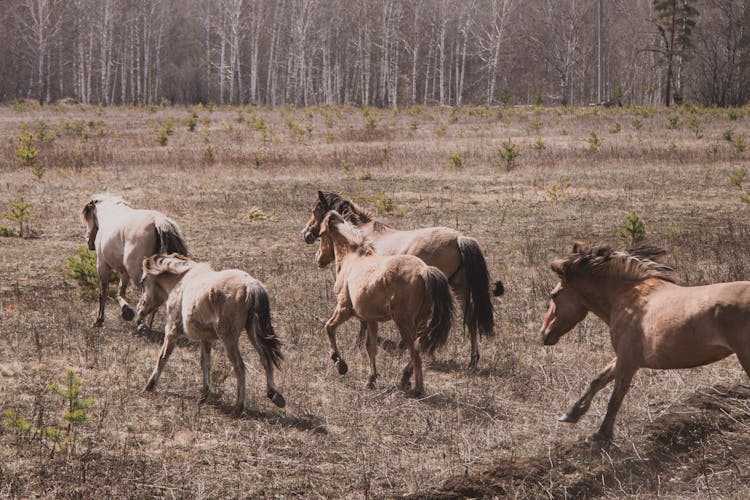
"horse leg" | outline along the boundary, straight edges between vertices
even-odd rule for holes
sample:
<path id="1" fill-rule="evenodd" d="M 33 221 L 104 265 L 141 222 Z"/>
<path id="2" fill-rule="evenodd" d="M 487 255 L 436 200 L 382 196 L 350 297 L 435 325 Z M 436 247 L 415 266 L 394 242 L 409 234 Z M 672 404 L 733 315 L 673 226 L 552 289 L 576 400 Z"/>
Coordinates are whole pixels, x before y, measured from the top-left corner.
<path id="1" fill-rule="evenodd" d="M 274 367 L 273 363 L 263 356 L 256 336 L 257 320 L 253 320 L 251 329 L 248 332 L 248 336 L 254 348 L 258 353 L 261 363 L 264 368 L 266 379 L 267 391 L 266 396 L 278 407 L 283 408 L 286 404 L 283 396 L 276 385 L 274 379 Z"/>
<path id="2" fill-rule="evenodd" d="M 473 315 L 468 297 L 468 288 L 465 275 L 463 269 L 459 269 L 449 280 L 450 285 L 453 291 L 459 306 L 459 310 L 462 311 L 463 327 L 468 328 L 471 348 L 470 362 L 468 366 L 469 370 L 473 371 L 477 369 L 478 362 L 480 357 L 478 343 L 478 333 L 475 323 L 469 320 Z"/>
<path id="3" fill-rule="evenodd" d="M 633 377 L 639 368 L 635 365 L 629 366 L 624 366 L 621 362 L 616 364 L 614 371 L 614 377 L 615 383 L 613 391 L 609 401 L 605 417 L 598 431 L 592 437 L 594 441 L 599 441 L 608 442 L 612 440 L 614 427 L 616 416 L 621 406 L 623 400 L 629 389 Z"/>
<path id="4" fill-rule="evenodd" d="M 339 304 L 336 307 L 330 319 L 325 324 L 326 331 L 328 335 L 331 351 L 331 359 L 332 359 L 340 375 L 346 374 L 348 370 L 348 366 L 341 355 L 338 349 L 335 333 L 337 326 L 349 319 L 352 315 L 351 310 Z"/>
<path id="5" fill-rule="evenodd" d="M 412 321 L 407 320 L 397 321 L 397 326 L 401 335 L 402 340 L 408 350 L 410 355 L 410 359 L 403 371 L 400 386 L 402 390 L 406 390 L 409 386 L 409 381 L 413 372 L 414 378 L 414 388 L 411 394 L 418 395 L 423 394 L 424 389 L 421 357 L 416 345 L 417 337 L 416 328 Z"/>
<path id="6" fill-rule="evenodd" d="M 206 341 L 201 341 L 201 366 L 203 378 L 203 382 L 201 402 L 205 402 L 207 400 L 210 393 L 210 384 L 211 364 L 212 342 Z"/>
<path id="7" fill-rule="evenodd" d="M 368 326 L 368 322 L 362 320 L 361 322 L 360 320 L 360 329 L 358 335 L 357 342 L 357 346 L 360 347 L 367 339 Z"/>
<path id="8" fill-rule="evenodd" d="M 230 339 L 225 339 L 225 346 L 227 354 L 233 366 L 237 380 L 237 397 L 234 411 L 237 416 L 241 415 L 244 409 L 245 399 L 245 367 L 238 345 L 237 339 L 235 336 L 234 341 L 226 341 Z"/>
<path id="9" fill-rule="evenodd" d="M 126 290 L 130 280 L 128 273 L 123 271 L 124 272 L 119 272 L 119 278 L 120 280 L 117 301 L 122 313 L 122 318 L 126 321 L 130 321 L 135 317 L 135 312 L 131 306 L 128 303 L 126 299 Z"/>
<path id="10" fill-rule="evenodd" d="M 110 267 L 101 259 L 97 258 L 97 271 L 99 279 L 99 306 L 97 319 L 93 326 L 96 327 L 100 327 L 103 325 L 109 281 Z"/>
<path id="11" fill-rule="evenodd" d="M 366 345 L 370 363 L 370 373 L 368 382 L 366 387 L 369 389 L 374 389 L 376 384 L 377 374 L 376 363 L 378 323 L 375 321 L 370 321 L 366 323 L 367 327 L 367 343 Z"/>
<path id="12" fill-rule="evenodd" d="M 180 329 L 174 324 L 169 321 L 168 322 L 165 328 L 165 336 L 161 350 L 155 367 L 146 385 L 145 390 L 148 391 L 153 391 L 157 384 L 163 369 L 174 348 L 176 345 L 181 333 Z"/>
<path id="13" fill-rule="evenodd" d="M 615 375 L 615 369 L 617 358 L 614 358 L 593 380 L 589 385 L 587 390 L 581 397 L 567 412 L 567 413 L 557 420 L 568 423 L 576 423 L 588 410 L 593 398 L 597 393 L 614 379 Z"/>

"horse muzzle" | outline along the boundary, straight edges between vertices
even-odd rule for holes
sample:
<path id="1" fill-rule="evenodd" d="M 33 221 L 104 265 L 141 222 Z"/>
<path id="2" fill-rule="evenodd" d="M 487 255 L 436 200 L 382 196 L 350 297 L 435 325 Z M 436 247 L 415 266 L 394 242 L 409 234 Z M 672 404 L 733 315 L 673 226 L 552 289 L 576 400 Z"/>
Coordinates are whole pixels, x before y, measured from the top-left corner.
<path id="1" fill-rule="evenodd" d="M 548 329 L 543 329 L 540 333 L 542 338 L 542 342 L 544 346 L 555 345 L 559 340 L 561 335 L 556 334 Z"/>
<path id="2" fill-rule="evenodd" d="M 303 229 L 303 236 L 304 240 L 307 244 L 311 244 L 314 243 L 317 238 L 317 236 L 313 234 L 313 232 L 309 230 L 305 229 L 304 231 Z"/>

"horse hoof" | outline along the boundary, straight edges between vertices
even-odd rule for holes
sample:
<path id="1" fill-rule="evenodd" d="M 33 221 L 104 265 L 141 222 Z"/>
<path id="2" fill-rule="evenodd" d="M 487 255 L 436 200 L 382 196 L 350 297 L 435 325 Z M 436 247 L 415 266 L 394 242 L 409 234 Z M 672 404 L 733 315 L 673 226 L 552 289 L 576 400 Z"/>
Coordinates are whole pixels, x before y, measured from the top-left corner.
<path id="1" fill-rule="evenodd" d="M 129 321 L 133 320 L 135 316 L 135 312 L 131 307 L 126 305 L 127 306 L 123 306 L 122 311 L 122 316 L 123 320 L 128 321 Z"/>
<path id="2" fill-rule="evenodd" d="M 97 320 L 92 326 L 92 327 L 99 328 L 103 326 L 103 320 Z"/>
<path id="3" fill-rule="evenodd" d="M 376 381 L 377 377 L 375 376 L 371 376 L 373 377 L 370 377 L 366 386 L 367 389 L 375 389 L 376 387 Z"/>
<path id="4" fill-rule="evenodd" d="M 346 374 L 348 371 L 348 366 L 344 360 L 340 359 L 335 363 L 339 374 L 342 375 Z"/>
<path id="5" fill-rule="evenodd" d="M 240 403 L 234 407 L 233 412 L 232 412 L 234 417 L 239 417 L 243 414 L 244 410 L 244 404 Z"/>
<path id="6" fill-rule="evenodd" d="M 580 418 L 567 414 L 560 416 L 558 419 L 559 422 L 569 423 L 573 424 L 578 422 Z"/>
<path id="7" fill-rule="evenodd" d="M 604 434 L 600 432 L 597 432 L 586 438 L 586 442 L 600 445 L 604 445 L 609 444 L 612 440 L 612 435 Z"/>
<path id="8" fill-rule="evenodd" d="M 280 408 L 284 408 L 286 404 L 285 400 L 281 393 L 277 392 L 273 392 L 275 393 L 269 393 L 268 396 L 271 401 L 278 407 Z"/>
<path id="9" fill-rule="evenodd" d="M 406 391 L 406 396 L 410 398 L 418 398 L 422 397 L 424 393 L 423 390 L 413 389 Z"/>
<path id="10" fill-rule="evenodd" d="M 156 382 L 152 379 L 150 379 L 147 383 L 143 390 L 146 392 L 152 392 L 154 391 L 156 386 Z"/>

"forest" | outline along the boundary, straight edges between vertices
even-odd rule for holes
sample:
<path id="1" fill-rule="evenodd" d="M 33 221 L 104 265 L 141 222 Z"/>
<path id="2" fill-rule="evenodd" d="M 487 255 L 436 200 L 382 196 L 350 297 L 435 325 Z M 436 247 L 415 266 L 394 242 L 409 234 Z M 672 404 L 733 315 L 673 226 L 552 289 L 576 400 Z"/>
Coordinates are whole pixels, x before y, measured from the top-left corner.
<path id="1" fill-rule="evenodd" d="M 113 105 L 185 104 L 352 105 L 387 107 L 420 104 L 454 105 L 533 104 L 554 105 L 695 103 L 710 106 L 738 106 L 748 102 L 750 67 L 750 2 L 744 0 L 139 0 L 4 0 L 0 15 L 0 102 L 31 98 L 45 104 L 68 98 L 84 104 Z"/>

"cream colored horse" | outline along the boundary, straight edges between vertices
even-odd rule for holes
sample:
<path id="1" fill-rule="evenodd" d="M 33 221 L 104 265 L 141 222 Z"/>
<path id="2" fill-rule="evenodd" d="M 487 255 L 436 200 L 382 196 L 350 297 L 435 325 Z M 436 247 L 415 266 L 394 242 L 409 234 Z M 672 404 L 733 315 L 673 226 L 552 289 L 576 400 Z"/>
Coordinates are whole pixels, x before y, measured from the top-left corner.
<path id="1" fill-rule="evenodd" d="M 98 194 L 93 196 L 81 211 L 81 220 L 87 226 L 86 235 L 89 250 L 96 250 L 98 275 L 100 284 L 99 293 L 99 308 L 95 328 L 103 325 L 110 271 L 114 269 L 118 274 L 120 279 L 117 301 L 121 309 L 123 319 L 130 321 L 134 316 L 134 311 L 128 303 L 125 294 L 130 280 L 140 288 L 143 259 L 154 254 L 175 252 L 184 255 L 188 254 L 187 247 L 176 222 L 157 211 L 151 210 L 134 209 L 120 197 L 104 194 Z"/>
<path id="2" fill-rule="evenodd" d="M 407 390 L 414 374 L 414 395 L 423 394 L 424 388 L 420 351 L 432 353 L 445 344 L 452 323 L 453 301 L 447 278 L 439 269 L 427 265 L 417 257 L 410 255 L 384 256 L 377 255 L 359 232 L 335 211 L 327 213 L 320 227 L 320 244 L 316 257 L 318 265 L 326 265 L 335 259 L 337 276 L 334 288 L 337 304 L 332 316 L 325 325 L 331 348 L 331 358 L 341 375 L 349 370 L 338 349 L 335 333 L 337 327 L 353 316 L 367 323 L 367 338 L 366 345 L 370 363 L 370 372 L 367 388 L 374 388 L 378 376 L 375 362 L 377 350 L 377 331 L 379 322 L 393 320 L 397 325 L 403 344 L 410 352 L 410 360 L 403 371 L 400 388 Z"/>
<path id="3" fill-rule="evenodd" d="M 551 268 L 561 279 L 552 291 L 550 305 L 542 323 L 541 333 L 544 345 L 553 345 L 591 311 L 609 325 L 611 340 L 616 356 L 590 384 L 587 390 L 560 420 L 574 424 L 586 413 L 595 394 L 614 379 L 615 383 L 603 423 L 593 438 L 602 441 L 611 441 L 616 415 L 638 368 L 669 369 L 688 368 L 709 364 L 735 353 L 746 373 L 750 376 L 750 282 L 734 282 L 692 287 L 684 287 L 673 283 L 669 274 L 670 268 L 654 261 L 665 252 L 655 247 L 640 247 L 627 252 L 616 251 L 607 246 L 588 247 L 576 243 L 570 256 L 551 262 Z"/>
<path id="4" fill-rule="evenodd" d="M 370 213 L 349 200 L 335 193 L 318 191 L 318 200 L 313 208 L 311 217 L 303 231 L 305 243 L 312 244 L 318 237 L 323 217 L 331 210 L 338 212 L 346 220 L 358 228 L 371 243 L 378 255 L 415 255 L 427 264 L 438 268 L 448 277 L 451 287 L 463 310 L 463 322 L 469 333 L 471 345 L 470 369 L 475 369 L 480 358 L 477 334 L 493 336 L 494 320 L 493 306 L 489 294 L 489 275 L 483 254 L 476 240 L 464 236 L 457 231 L 444 227 L 433 227 L 407 231 L 396 230 L 374 219 Z M 494 284 L 494 296 L 503 295 L 504 288 L 501 281 Z"/>
<path id="5" fill-rule="evenodd" d="M 139 320 L 166 302 L 167 314 L 164 342 L 155 368 L 144 390 L 150 391 L 154 390 L 164 367 L 178 340 L 183 334 L 201 344 L 201 364 L 203 375 L 203 396 L 208 396 L 210 389 L 211 352 L 214 342 L 221 340 L 234 369 L 237 380 L 237 396 L 235 410 L 238 414 L 243 411 L 245 398 L 245 368 L 239 348 L 239 340 L 242 330 L 246 331 L 251 343 L 258 353 L 266 375 L 267 397 L 279 407 L 285 407 L 285 400 L 274 383 L 274 370 L 283 358 L 280 348 L 281 344 L 272 327 L 267 293 L 262 284 L 243 271 L 237 270 L 214 271 L 207 263 L 197 263 L 177 254 L 167 256 L 159 255 L 146 258 L 143 263 L 143 278 L 144 290 L 137 309 Z"/>

